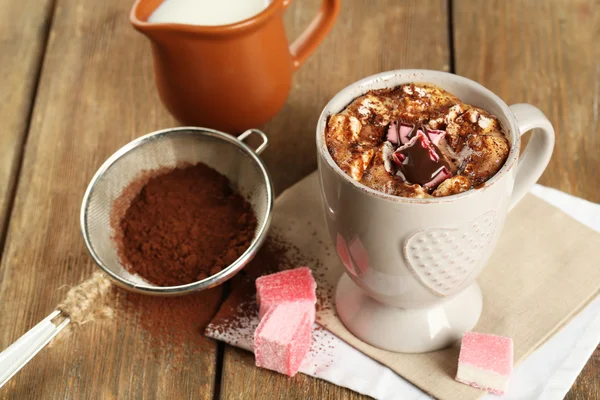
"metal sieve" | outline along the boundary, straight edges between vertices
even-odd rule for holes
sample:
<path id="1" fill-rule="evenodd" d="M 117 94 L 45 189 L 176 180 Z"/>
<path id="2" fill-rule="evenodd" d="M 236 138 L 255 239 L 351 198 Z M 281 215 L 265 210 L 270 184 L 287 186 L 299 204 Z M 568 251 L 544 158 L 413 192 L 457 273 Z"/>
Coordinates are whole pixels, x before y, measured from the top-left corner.
<path id="1" fill-rule="evenodd" d="M 81 228 L 84 241 L 93 259 L 114 283 L 128 290 L 140 293 L 156 295 L 177 295 L 211 288 L 229 279 L 245 266 L 255 255 L 265 239 L 270 222 L 273 205 L 273 185 L 263 161 L 257 156 L 267 147 L 268 139 L 264 133 L 255 129 L 248 130 L 236 138 L 225 133 L 205 128 L 181 127 L 153 132 L 130 142 L 115 153 L 101 166 L 92 179 L 84 195 L 80 217 Z M 128 185 L 146 171 L 175 167 L 184 163 L 195 164 L 200 162 L 204 163 L 227 177 L 235 190 L 242 194 L 251 205 L 257 219 L 257 227 L 249 248 L 233 263 L 218 273 L 202 280 L 183 285 L 163 287 L 151 284 L 126 270 L 122 264 L 114 242 L 115 233 L 111 225 L 111 214 L 114 202 Z M 251 135 L 258 135 L 263 141 L 255 150 L 243 142 Z"/>

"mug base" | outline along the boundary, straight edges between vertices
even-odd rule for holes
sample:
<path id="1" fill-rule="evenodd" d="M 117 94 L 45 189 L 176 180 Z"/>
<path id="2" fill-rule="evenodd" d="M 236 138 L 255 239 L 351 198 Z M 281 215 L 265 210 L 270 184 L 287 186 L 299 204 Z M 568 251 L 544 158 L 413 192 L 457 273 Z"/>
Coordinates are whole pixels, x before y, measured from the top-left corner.
<path id="1" fill-rule="evenodd" d="M 351 333 L 366 343 L 388 351 L 406 353 L 422 353 L 441 349 L 450 346 L 462 337 L 463 333 L 472 329 L 479 319 L 482 309 L 482 296 L 479 285 L 475 282 L 453 297 L 446 299 L 440 299 L 439 303 L 425 308 L 415 309 L 402 309 L 384 304 L 370 297 L 344 273 L 337 286 L 335 299 L 337 311 L 341 320 Z"/>

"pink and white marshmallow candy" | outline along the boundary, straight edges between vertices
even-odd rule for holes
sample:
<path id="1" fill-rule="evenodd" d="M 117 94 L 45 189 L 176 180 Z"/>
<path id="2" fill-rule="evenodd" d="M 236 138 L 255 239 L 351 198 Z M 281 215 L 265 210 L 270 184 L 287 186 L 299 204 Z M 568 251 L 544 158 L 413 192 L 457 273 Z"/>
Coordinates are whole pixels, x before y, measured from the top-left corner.
<path id="1" fill-rule="evenodd" d="M 300 267 L 295 269 L 287 270 L 261 277 L 256 280 L 257 298 L 259 306 L 259 317 L 262 319 L 269 309 L 276 305 L 284 303 L 298 303 L 302 304 L 309 314 L 311 325 L 315 319 L 316 291 L 316 283 L 309 268 L 305 267 Z"/>
<path id="2" fill-rule="evenodd" d="M 302 362 L 309 351 L 312 337 L 312 325 L 309 314 L 302 303 L 283 303 L 270 308 L 262 318 L 255 332 L 254 339 L 254 349 L 256 366 L 269 369 L 293 377 L 298 371 Z"/>
<path id="3" fill-rule="evenodd" d="M 507 389 L 510 378 L 513 368 L 513 343 L 512 338 L 473 332 L 466 332 L 463 336 L 461 344 L 456 380 L 462 383 L 496 394 L 504 394 Z"/>

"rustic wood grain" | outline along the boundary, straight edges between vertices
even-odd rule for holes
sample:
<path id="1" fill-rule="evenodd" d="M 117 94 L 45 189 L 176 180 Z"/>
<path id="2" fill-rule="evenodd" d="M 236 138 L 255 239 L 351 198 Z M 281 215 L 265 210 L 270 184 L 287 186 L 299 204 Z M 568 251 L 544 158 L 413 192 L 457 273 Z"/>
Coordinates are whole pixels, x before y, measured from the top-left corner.
<path id="1" fill-rule="evenodd" d="M 529 0 L 511 1 L 495 0 L 487 2 L 484 8 L 478 0 L 454 0 L 453 5 L 453 19 L 456 73 L 477 80 L 496 93 L 509 104 L 524 102 L 537 106 L 548 116 L 556 131 L 556 145 L 550 165 L 540 180 L 541 184 L 553 187 L 594 202 L 600 202 L 600 151 L 599 101 L 600 97 L 600 2 L 591 0 Z M 566 399 L 600 399 L 600 350 L 596 350 Z"/>
<path id="2" fill-rule="evenodd" d="M 290 165 L 302 165 L 301 172 L 308 173 L 316 168 L 315 126 L 320 112 L 330 98 L 347 85 L 366 76 L 388 70 L 402 68 L 421 68 L 449 70 L 449 49 L 446 1 L 433 1 L 427 2 L 413 1 L 381 0 L 375 3 L 368 0 L 343 1 L 341 13 L 333 31 L 317 51 L 297 73 L 294 80 L 294 88 L 283 111 L 263 128 L 270 136 L 273 150 L 263 153 L 279 190 L 294 184 L 298 177 L 290 173 Z M 223 399 L 342 399 L 367 398 L 327 382 L 298 375 L 292 380 L 268 371 L 254 368 L 252 354 L 226 345 L 222 370 L 221 393 Z M 297 0 L 285 17 L 289 37 L 294 38 L 307 25 L 318 6 L 320 0 Z"/>
<path id="3" fill-rule="evenodd" d="M 161 107 L 153 83 L 150 51 L 145 39 L 130 28 L 127 17 L 131 3 L 114 0 L 81 3 L 74 0 L 56 0 L 56 8 L 17 191 L 0 269 L 0 317 L 5 321 L 0 332 L 0 349 L 8 345 L 50 312 L 65 292 L 62 284 L 74 285 L 95 269 L 80 240 L 78 217 L 81 196 L 95 169 L 117 148 L 141 134 L 177 124 Z M 541 182 L 600 203 L 597 175 L 600 171 L 598 108 L 600 86 L 598 1 L 556 0 L 489 1 L 483 9 L 476 0 L 453 1 L 456 72 L 482 82 L 510 103 L 529 102 L 543 109 L 557 129 L 557 150 Z M 335 30 L 295 76 L 293 90 L 283 111 L 263 128 L 270 137 L 271 147 L 263 154 L 279 192 L 315 168 L 314 127 L 323 105 L 344 86 L 369 74 L 396 68 L 424 68 L 450 70 L 446 0 L 428 2 L 385 0 L 346 0 Z M 213 398 L 216 363 L 216 344 L 207 340 L 205 353 L 186 355 L 183 366 L 173 360 L 170 349 L 159 350 L 154 357 L 145 332 L 124 315 L 117 315 L 116 320 L 103 326 L 89 326 L 69 340 L 43 351 L 1 391 L 2 398 Z M 0 147 L 4 153 L 0 165 L 0 233 L 11 195 L 45 42 L 45 33 L 53 4 L 51 0 L 37 2 L 0 0 L 0 75 L 6 77 L 0 92 Z M 326 382 L 300 375 L 291 379 L 254 367 L 252 354 L 226 345 L 220 387 L 220 398 L 361 399 L 365 397 Z M 570 399 L 600 398 L 600 350 L 595 353 L 566 398 Z M 320 0 L 297 0 L 285 16 L 290 38 L 295 37 L 310 20 Z M 220 292 L 207 293 L 207 310 L 215 309 Z"/>
<path id="4" fill-rule="evenodd" d="M 571 389 L 565 398 L 565 400 L 581 400 L 600 399 L 600 347 L 599 345 L 593 354 Z"/>
<path id="5" fill-rule="evenodd" d="M 0 151 L 2 155 L 0 159 L 0 247 L 3 242 L 6 224 L 16 178 L 36 87 L 38 76 L 48 32 L 48 26 L 54 3 L 50 0 L 26 0 L 17 2 L 10 0 L 0 0 L 0 76 L 2 80 L 0 87 Z"/>
<path id="6" fill-rule="evenodd" d="M 223 376 L 221 392 L 221 398 L 230 400 L 266 399 L 307 400 L 305 399 L 331 400 L 346 399 L 351 400 L 368 399 L 369 397 L 361 395 L 348 389 L 337 386 L 328 382 L 313 378 L 299 373 L 295 377 L 290 378 L 275 372 L 261 369 L 255 367 L 252 353 L 236 348 L 228 346 L 222 372 Z"/>
<path id="7" fill-rule="evenodd" d="M 129 26 L 128 15 L 132 3 L 115 0 L 84 2 L 73 0 L 58 0 L 53 21 L 19 181 L 0 271 L 0 348 L 7 346 L 53 310 L 65 292 L 63 285 L 73 285 L 96 270 L 84 247 L 79 230 L 79 210 L 84 191 L 93 174 L 105 159 L 122 145 L 142 134 L 176 124 L 160 104 L 154 88 L 150 50 L 146 40 Z M 117 313 L 115 320 L 103 326 L 88 324 L 75 336 L 44 350 L 2 389 L 1 397 L 10 399 L 157 398 L 197 398 L 212 399 L 215 377 L 216 343 L 203 338 L 204 353 L 187 353 L 178 361 L 168 343 L 162 348 L 153 349 L 147 334 L 125 314 Z M 207 293 L 205 310 L 198 310 L 199 325 L 217 308 L 221 295 L 219 289 Z M 30 12 L 37 16 L 36 4 L 27 1 Z M 13 11 L 24 2 L 16 2 Z M 21 29 L 27 29 L 27 22 L 23 22 Z M 5 8 L 0 13 L 3 21 Z"/>
<path id="8" fill-rule="evenodd" d="M 600 73 L 600 46 L 596 43 L 600 38 L 600 13 L 598 1 L 586 0 L 552 0 L 490 1 L 482 8 L 477 0 L 455 0 L 454 15 L 456 73 L 477 80 L 496 93 L 508 103 L 528 102 L 538 107 L 550 118 L 556 131 L 556 145 L 552 161 L 539 183 L 559 189 L 595 202 L 600 202 L 600 187 L 597 183 L 600 172 L 600 127 L 599 123 Z"/>

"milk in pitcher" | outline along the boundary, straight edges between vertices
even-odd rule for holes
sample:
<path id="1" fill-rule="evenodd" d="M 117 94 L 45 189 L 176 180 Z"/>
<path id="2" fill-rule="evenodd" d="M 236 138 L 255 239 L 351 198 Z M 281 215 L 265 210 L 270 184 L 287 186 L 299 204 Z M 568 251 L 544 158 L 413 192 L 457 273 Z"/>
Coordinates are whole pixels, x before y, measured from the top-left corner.
<path id="1" fill-rule="evenodd" d="M 270 0 L 165 0 L 149 17 L 148 22 L 155 23 L 176 23 L 192 25 L 211 26 L 227 25 L 245 20 L 263 11 L 269 4 Z"/>

